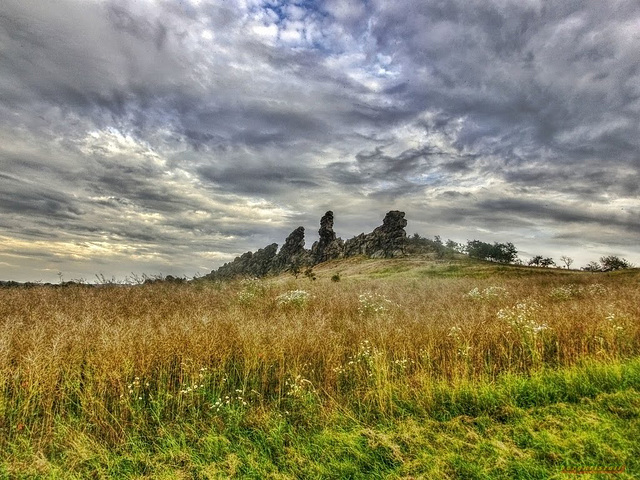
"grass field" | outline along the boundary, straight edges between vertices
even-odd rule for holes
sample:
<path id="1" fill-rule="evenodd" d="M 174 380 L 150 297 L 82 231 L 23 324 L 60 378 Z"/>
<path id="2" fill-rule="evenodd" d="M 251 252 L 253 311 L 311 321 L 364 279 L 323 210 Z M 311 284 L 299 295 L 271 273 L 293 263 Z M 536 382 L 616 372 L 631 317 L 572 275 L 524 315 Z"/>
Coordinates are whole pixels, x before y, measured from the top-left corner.
<path id="1" fill-rule="evenodd" d="M 347 478 L 522 479 L 575 478 L 570 469 L 618 469 L 615 478 L 640 477 L 640 273 L 636 270 L 599 274 L 475 263 L 463 259 L 441 262 L 417 257 L 394 260 L 349 259 L 316 267 L 317 280 L 289 276 L 224 283 L 157 284 L 132 287 L 123 286 L 14 289 L 0 289 L 0 478 Z M 590 474 L 580 478 L 610 478 L 610 474 Z"/>

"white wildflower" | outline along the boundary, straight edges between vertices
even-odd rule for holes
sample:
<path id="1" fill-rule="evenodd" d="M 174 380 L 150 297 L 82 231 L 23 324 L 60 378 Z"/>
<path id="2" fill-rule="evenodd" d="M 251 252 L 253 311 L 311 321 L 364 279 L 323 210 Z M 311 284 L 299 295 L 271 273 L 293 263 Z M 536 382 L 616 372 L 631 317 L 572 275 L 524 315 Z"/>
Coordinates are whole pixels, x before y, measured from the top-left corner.
<path id="1" fill-rule="evenodd" d="M 358 310 L 361 315 L 374 314 L 372 315 L 381 314 L 386 312 L 396 305 L 384 296 L 376 293 L 366 292 L 359 295 L 359 305 Z"/>
<path id="2" fill-rule="evenodd" d="M 477 287 L 474 288 L 467 293 L 466 296 L 474 300 L 490 300 L 502 298 L 508 296 L 508 292 L 505 288 L 497 286 L 490 286 L 482 290 Z"/>
<path id="3" fill-rule="evenodd" d="M 277 299 L 278 304 L 283 305 L 303 306 L 311 297 L 309 293 L 303 290 L 293 290 L 284 293 L 278 296 Z"/>
<path id="4" fill-rule="evenodd" d="M 538 335 L 538 334 L 550 328 L 546 323 L 539 323 L 537 319 L 538 315 L 542 308 L 537 302 L 519 303 L 512 307 L 502 309 L 498 311 L 497 315 L 498 319 L 505 321 L 513 330 L 528 334 Z"/>

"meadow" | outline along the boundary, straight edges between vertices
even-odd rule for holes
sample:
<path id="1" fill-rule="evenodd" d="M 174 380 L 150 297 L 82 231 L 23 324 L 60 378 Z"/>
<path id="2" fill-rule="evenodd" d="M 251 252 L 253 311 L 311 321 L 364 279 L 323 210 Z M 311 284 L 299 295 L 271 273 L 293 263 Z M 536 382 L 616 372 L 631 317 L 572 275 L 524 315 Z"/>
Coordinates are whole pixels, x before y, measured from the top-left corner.
<path id="1" fill-rule="evenodd" d="M 639 478 L 640 462 L 640 271 L 593 273 L 498 265 L 461 259 L 442 261 L 418 257 L 393 260 L 350 259 L 317 266 L 315 281 L 303 275 L 213 283 L 201 281 L 133 286 L 0 288 L 0 478 L 364 478 L 520 479 L 573 478 L 570 469 L 617 468 L 616 478 Z"/>

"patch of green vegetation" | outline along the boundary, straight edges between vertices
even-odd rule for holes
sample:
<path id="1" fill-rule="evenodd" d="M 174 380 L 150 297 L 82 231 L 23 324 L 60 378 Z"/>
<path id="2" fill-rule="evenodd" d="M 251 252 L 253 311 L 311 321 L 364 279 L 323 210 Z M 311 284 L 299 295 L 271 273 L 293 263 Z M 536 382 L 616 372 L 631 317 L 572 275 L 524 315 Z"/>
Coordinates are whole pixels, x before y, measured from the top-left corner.
<path id="1" fill-rule="evenodd" d="M 463 261 L 456 261 L 454 262 L 442 262 L 434 263 L 425 268 L 420 268 L 416 270 L 417 277 L 456 277 L 479 278 L 485 278 L 494 275 L 498 268 L 509 268 L 497 265 L 485 265 L 485 262 Z"/>
<path id="2" fill-rule="evenodd" d="M 411 271 L 412 267 L 405 265 L 393 265 L 395 266 L 386 267 L 376 271 L 371 274 L 371 277 L 376 278 L 383 278 Z"/>
<path id="3" fill-rule="evenodd" d="M 470 276 L 481 276 L 472 274 L 480 272 L 473 272 L 461 265 L 433 265 L 428 268 L 419 270 L 419 276 L 426 277 L 455 277 L 463 275 Z"/>
<path id="4" fill-rule="evenodd" d="M 151 412 L 141 411 L 138 426 L 126 432 L 125 441 L 110 445 L 92 435 L 92 428 L 68 417 L 58 417 L 53 438 L 30 438 L 27 433 L 13 435 L 0 454 L 0 478 L 292 478 L 354 478 L 530 479 L 567 478 L 563 468 L 605 467 L 624 466 L 626 470 L 615 478 L 636 479 L 640 468 L 640 360 L 636 358 L 624 362 L 588 363 L 560 370 L 543 370 L 530 376 L 506 375 L 495 381 L 470 381 L 432 385 L 415 398 L 409 415 L 406 408 L 382 412 L 367 409 L 337 407 L 327 400 L 320 411 L 294 410 L 297 403 L 248 409 L 238 416 L 199 414 L 166 422 L 153 421 Z M 311 422 L 299 416 L 300 412 L 315 413 Z"/>

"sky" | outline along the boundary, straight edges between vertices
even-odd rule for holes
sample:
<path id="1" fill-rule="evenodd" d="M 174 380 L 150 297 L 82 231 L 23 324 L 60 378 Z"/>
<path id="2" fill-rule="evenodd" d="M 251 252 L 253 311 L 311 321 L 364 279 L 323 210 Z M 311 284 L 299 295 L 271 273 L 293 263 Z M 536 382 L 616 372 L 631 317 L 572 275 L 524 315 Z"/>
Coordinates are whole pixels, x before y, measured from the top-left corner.
<path id="1" fill-rule="evenodd" d="M 207 273 L 242 253 L 283 241 L 299 224 L 306 229 L 307 248 L 317 237 L 320 217 L 328 210 L 335 212 L 335 232 L 344 239 L 373 230 L 390 209 L 406 211 L 407 233 L 460 241 L 513 242 L 524 260 L 536 255 L 575 258 L 574 268 L 611 253 L 640 264 L 640 2 L 590 0 L 553 2 L 533 0 L 216 0 L 2 0 L 0 7 L 0 279 L 26 281 L 95 280 L 97 275 L 120 278 L 133 274 L 190 276 Z"/>

